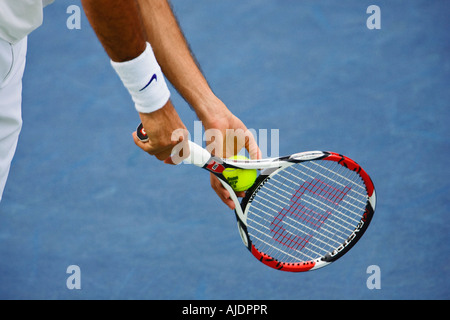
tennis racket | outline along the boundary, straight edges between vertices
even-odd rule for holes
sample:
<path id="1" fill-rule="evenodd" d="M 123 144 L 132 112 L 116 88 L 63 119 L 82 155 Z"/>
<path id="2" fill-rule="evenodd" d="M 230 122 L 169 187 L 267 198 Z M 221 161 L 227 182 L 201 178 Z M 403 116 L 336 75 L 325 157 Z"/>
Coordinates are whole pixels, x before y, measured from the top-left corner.
<path id="1" fill-rule="evenodd" d="M 349 158 L 333 152 L 315 151 L 297 153 L 288 156 L 258 160 L 236 160 L 224 159 L 212 156 L 207 150 L 188 140 L 190 154 L 183 162 L 196 165 L 214 174 L 228 191 L 236 206 L 235 212 L 239 232 L 244 244 L 257 260 L 268 266 L 282 271 L 300 272 L 318 269 L 328 265 L 341 257 L 353 247 L 365 232 L 373 216 L 376 202 L 375 189 L 371 179 L 361 166 Z M 254 184 L 247 190 L 244 198 L 240 201 L 222 173 L 227 168 L 258 169 L 260 172 Z M 137 136 L 142 142 L 148 139 L 142 124 L 137 129 Z"/>

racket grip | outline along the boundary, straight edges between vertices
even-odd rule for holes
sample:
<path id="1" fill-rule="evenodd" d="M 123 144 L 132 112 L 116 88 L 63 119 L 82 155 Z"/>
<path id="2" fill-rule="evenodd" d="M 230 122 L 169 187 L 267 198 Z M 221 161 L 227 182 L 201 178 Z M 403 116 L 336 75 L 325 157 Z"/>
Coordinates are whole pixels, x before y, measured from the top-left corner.
<path id="1" fill-rule="evenodd" d="M 206 164 L 211 157 L 211 154 L 201 146 L 189 140 L 188 143 L 190 153 L 188 157 L 183 160 L 183 162 L 189 164 L 193 164 L 197 166 L 202 167 Z M 136 130 L 137 136 L 139 140 L 144 142 L 148 140 L 148 137 L 143 127 L 142 122 Z M 174 147 L 172 151 L 172 157 L 177 154 L 182 150 L 179 149 L 187 147 L 184 142 Z"/>
<path id="2" fill-rule="evenodd" d="M 188 157 L 182 161 L 185 163 L 192 164 L 193 164 L 199 167 L 204 167 L 208 161 L 211 157 L 211 155 L 209 152 L 199 145 L 189 140 L 188 142 L 189 146 L 190 153 Z"/>

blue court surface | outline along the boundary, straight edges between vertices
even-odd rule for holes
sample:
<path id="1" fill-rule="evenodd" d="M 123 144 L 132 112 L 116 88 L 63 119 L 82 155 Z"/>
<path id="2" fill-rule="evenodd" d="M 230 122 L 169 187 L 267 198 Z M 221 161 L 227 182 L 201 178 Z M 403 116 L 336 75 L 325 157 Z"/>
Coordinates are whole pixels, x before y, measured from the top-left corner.
<path id="1" fill-rule="evenodd" d="M 449 225 L 446 221 L 449 209 L 450 178 L 449 169 L 450 72 L 449 1 L 353 0 L 278 0 L 239 1 L 173 0 L 172 4 L 189 43 L 214 91 L 250 129 L 279 130 L 279 155 L 309 150 L 329 150 L 344 154 L 358 161 L 374 179 L 378 197 L 375 216 L 364 237 L 341 259 L 326 268 L 306 273 L 278 272 L 261 264 L 242 245 L 233 213 L 223 205 L 210 187 L 208 173 L 189 165 L 171 166 L 163 164 L 134 145 L 131 134 L 140 121 L 129 96 L 113 69 L 85 16 L 81 12 L 81 29 L 69 29 L 65 24 L 72 14 L 66 10 L 71 5 L 82 6 L 78 0 L 58 0 L 45 11 L 45 23 L 29 37 L 29 51 L 23 91 L 23 128 L 0 210 L 0 299 L 181 299 L 195 300 L 328 299 L 450 299 Z M 196 119 L 193 112 L 175 90 L 171 90 L 173 102 L 189 130 L 193 133 Z M 365 11 L 372 4 L 380 7 L 381 29 L 368 29 L 366 22 L 372 15 Z M 67 268 L 72 265 L 79 266 L 81 289 L 69 289 Z M 380 288 L 368 288 L 373 275 L 371 266 L 378 266 Z"/>

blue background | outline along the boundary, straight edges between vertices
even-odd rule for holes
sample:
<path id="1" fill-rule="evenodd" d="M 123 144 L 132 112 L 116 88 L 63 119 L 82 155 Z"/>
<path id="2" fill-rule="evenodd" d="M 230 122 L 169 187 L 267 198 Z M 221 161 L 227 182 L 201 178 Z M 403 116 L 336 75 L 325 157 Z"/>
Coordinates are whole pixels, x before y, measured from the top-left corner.
<path id="1" fill-rule="evenodd" d="M 111 67 L 108 59 L 84 15 L 81 19 L 81 31 L 66 28 L 67 7 L 80 1 L 57 1 L 45 10 L 45 24 L 29 37 L 28 63 L 24 78 L 23 107 L 24 126 L 0 210 L 0 299 L 449 299 L 449 225 L 445 219 L 449 206 L 449 74 L 449 1 L 352 0 L 334 1 L 329 0 L 313 1 L 275 0 L 241 1 L 173 0 L 173 5 L 184 32 L 214 91 L 250 129 L 280 129 L 280 155 L 309 150 L 329 150 L 342 153 L 358 161 L 372 177 L 377 188 L 378 200 L 375 216 L 366 234 L 350 252 L 334 264 L 318 271 L 296 274 L 274 271 L 254 259 L 242 245 L 232 212 L 223 205 L 210 187 L 208 174 L 190 166 L 166 166 L 134 146 L 131 134 L 139 120 L 128 94 Z M 172 99 L 188 129 L 193 130 L 196 118 L 186 103 L 172 89 Z M 381 30 L 368 30 L 366 8 L 373 3 L 381 7 Z M 66 286 L 68 265 L 78 265 L 81 270 L 81 290 L 69 290 Z M 380 266 L 381 289 L 369 290 L 366 285 L 370 265 Z"/>

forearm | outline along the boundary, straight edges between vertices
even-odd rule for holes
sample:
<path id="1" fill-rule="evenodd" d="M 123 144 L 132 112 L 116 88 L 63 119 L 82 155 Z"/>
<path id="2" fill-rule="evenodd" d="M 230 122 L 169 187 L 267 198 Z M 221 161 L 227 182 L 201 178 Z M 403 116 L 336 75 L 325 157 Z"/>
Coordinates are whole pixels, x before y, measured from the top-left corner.
<path id="1" fill-rule="evenodd" d="M 201 120 L 206 120 L 211 113 L 219 113 L 218 107 L 226 109 L 225 105 L 219 103 L 217 98 L 213 93 L 191 53 L 188 45 L 168 2 L 165 0 L 136 0 L 139 4 L 141 15 L 147 38 L 152 46 L 156 57 L 166 77 L 183 97 L 193 108 Z"/>
<path id="2" fill-rule="evenodd" d="M 117 62 L 121 62 L 131 60 L 137 57 L 145 50 L 146 42 L 145 34 L 140 17 L 138 5 L 135 0 L 82 0 L 82 4 L 87 17 L 98 38 L 111 60 Z"/>

